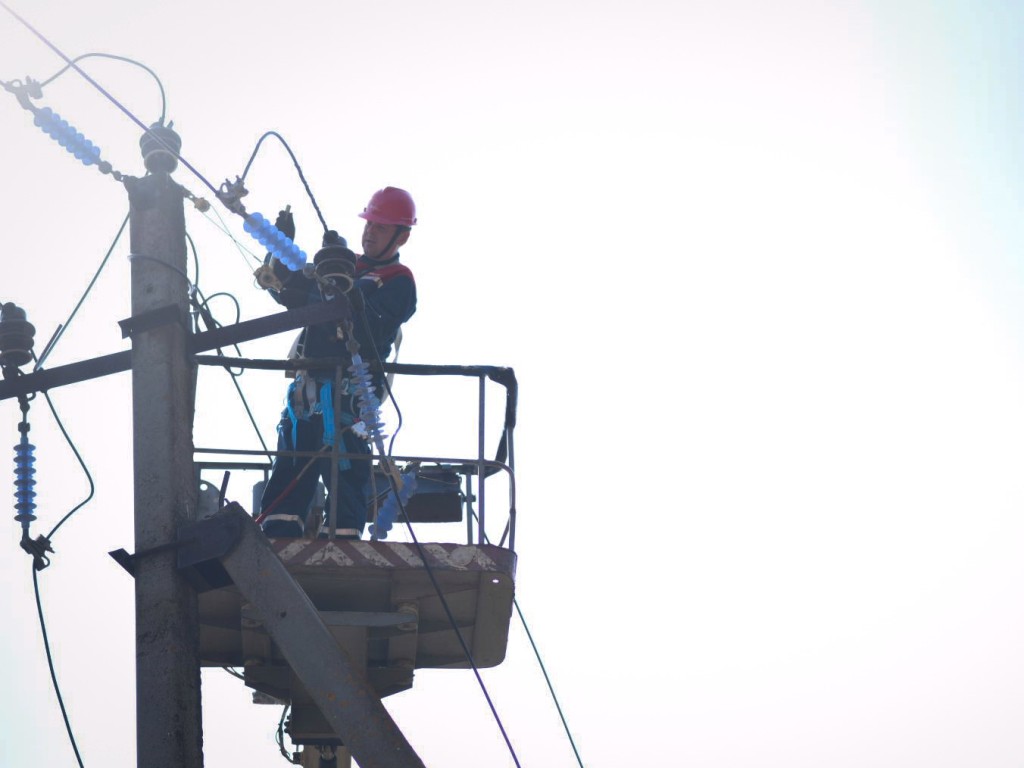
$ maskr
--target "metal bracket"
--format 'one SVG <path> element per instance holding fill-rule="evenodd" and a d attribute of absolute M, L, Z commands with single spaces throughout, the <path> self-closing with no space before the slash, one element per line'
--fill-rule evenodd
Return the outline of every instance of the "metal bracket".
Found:
<path fill-rule="evenodd" d="M 122 338 L 133 337 L 137 334 L 170 324 L 177 323 L 187 330 L 190 330 L 189 324 L 186 313 L 177 305 L 170 304 L 117 322 L 122 332 Z"/>
<path fill-rule="evenodd" d="M 193 539 L 183 540 L 166 543 L 136 552 L 134 555 L 130 554 L 123 548 L 108 552 L 108 554 L 132 576 L 136 576 L 135 562 L 141 558 L 168 551 L 177 549 L 186 545 L 192 543 Z"/>
<path fill-rule="evenodd" d="M 135 564 L 138 559 L 167 551 L 177 551 L 177 568 L 182 572 L 182 576 L 199 592 L 230 585 L 231 581 L 218 559 L 232 551 L 240 538 L 242 527 L 237 512 L 247 515 L 235 501 L 225 506 L 221 513 L 200 521 L 187 523 L 179 527 L 176 540 L 137 552 L 133 555 L 122 549 L 112 551 L 108 554 L 133 577 L 137 574 Z M 229 509 L 232 514 L 224 515 Z"/>
<path fill-rule="evenodd" d="M 197 591 L 202 592 L 230 585 L 232 581 L 219 559 L 234 550 L 242 535 L 242 515 L 249 517 L 248 513 L 236 502 L 230 502 L 216 515 L 181 527 L 178 534 L 183 546 L 178 550 L 177 566 L 182 575 Z"/>

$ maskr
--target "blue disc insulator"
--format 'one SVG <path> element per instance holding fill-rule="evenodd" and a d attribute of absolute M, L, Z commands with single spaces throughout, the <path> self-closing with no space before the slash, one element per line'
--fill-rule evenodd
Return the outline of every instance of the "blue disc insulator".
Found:
<path fill-rule="evenodd" d="M 291 271 L 300 271 L 306 262 L 307 256 L 296 244 L 260 213 L 256 212 L 246 216 L 243 228 L 248 233 Z"/>
<path fill-rule="evenodd" d="M 35 112 L 34 123 L 69 152 L 87 166 L 100 162 L 100 149 L 48 107 Z"/>
<path fill-rule="evenodd" d="M 35 461 L 35 446 L 29 443 L 24 435 L 22 441 L 14 447 L 15 451 L 15 493 L 17 514 L 15 518 L 27 530 L 29 523 L 36 519 L 34 512 L 36 507 L 34 487 L 36 483 L 34 479 L 35 471 L 34 465 Z"/>
<path fill-rule="evenodd" d="M 380 402 L 375 393 L 371 376 L 369 370 L 369 364 L 362 360 L 361 356 L 357 353 L 352 356 L 352 363 L 348 369 L 352 375 L 351 380 L 359 409 L 359 416 L 372 440 L 380 447 L 385 436 L 383 430 L 384 425 L 379 414 Z"/>

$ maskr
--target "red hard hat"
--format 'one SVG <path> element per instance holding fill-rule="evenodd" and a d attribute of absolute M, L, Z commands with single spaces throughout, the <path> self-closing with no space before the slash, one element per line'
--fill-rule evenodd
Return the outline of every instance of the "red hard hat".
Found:
<path fill-rule="evenodd" d="M 386 187 L 375 192 L 367 206 L 358 216 L 372 222 L 388 225 L 406 226 L 411 227 L 417 223 L 414 201 L 407 191 L 393 187 Z"/>

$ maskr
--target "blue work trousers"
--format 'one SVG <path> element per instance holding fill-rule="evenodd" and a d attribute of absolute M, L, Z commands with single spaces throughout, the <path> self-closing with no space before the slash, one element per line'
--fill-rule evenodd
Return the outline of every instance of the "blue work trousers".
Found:
<path fill-rule="evenodd" d="M 367 498 L 371 466 L 370 460 L 340 459 L 336 490 L 331 488 L 331 469 L 330 446 L 324 446 L 323 416 L 316 414 L 293 421 L 286 410 L 278 427 L 278 451 L 323 451 L 322 456 L 277 456 L 261 500 L 261 513 L 269 511 L 262 523 L 263 530 L 269 537 L 302 537 L 308 525 L 319 527 L 328 523 L 331 493 L 336 493 L 337 503 L 336 528 L 362 533 L 367 517 Z M 370 456 L 369 445 L 349 429 L 341 429 L 339 448 L 341 452 Z M 316 491 L 320 478 L 329 492 L 323 519 L 307 520 Z M 311 460 L 313 465 L 302 471 Z"/>

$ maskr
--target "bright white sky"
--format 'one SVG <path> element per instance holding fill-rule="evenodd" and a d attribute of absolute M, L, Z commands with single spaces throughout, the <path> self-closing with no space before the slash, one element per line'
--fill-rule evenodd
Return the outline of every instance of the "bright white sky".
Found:
<path fill-rule="evenodd" d="M 1016 2 L 632 2 L 490 1 L 287 3 L 180 0 L 173 8 L 121 0 L 18 2 L 15 7 L 70 56 L 99 51 L 140 59 L 160 75 L 186 158 L 216 184 L 239 174 L 263 131 L 278 130 L 295 150 L 330 225 L 357 241 L 358 212 L 376 187 L 402 185 L 418 199 L 421 223 L 402 256 L 417 274 L 421 309 L 407 327 L 404 362 L 512 365 L 519 376 L 517 591 L 588 768 L 635 765 L 749 768 L 1020 766 L 1024 761 L 1024 559 L 1020 555 L 1024 525 L 1024 341 L 1021 198 L 1024 159 L 1020 57 L 1024 12 Z M 59 678 L 86 766 L 134 766 L 133 584 L 105 553 L 132 544 L 130 382 L 125 374 L 54 391 L 53 398 L 96 481 L 96 498 L 57 533 L 53 565 L 39 577 Z M 28 309 L 40 348 L 86 288 L 128 208 L 123 189 L 56 147 L 7 94 L 0 94 L 0 198 L 8 266 L 0 296 Z M 27 559 L 10 518 L 3 576 L 3 765 L 74 765 L 46 670 Z M 427 765 L 450 768 L 512 765 L 471 672 L 418 672 L 414 689 L 385 702 Z M 523 633 L 514 620 L 506 664 L 483 674 L 524 767 L 576 765 Z M 279 710 L 252 705 L 239 681 L 213 669 L 204 673 L 206 765 L 282 766 L 273 741 Z M 397 452 L 473 453 L 473 389 L 401 387 L 406 422 Z M 127 348 L 115 322 L 129 315 L 127 243 L 122 243 L 49 363 L 50 367 Z M 72 72 L 47 87 L 42 100 L 93 140 L 119 171 L 141 173 L 137 128 Z M 246 319 L 278 309 L 251 284 L 251 261 L 201 215 L 188 211 L 204 293 L 233 292 Z M 30 411 L 38 457 L 40 534 L 85 496 L 85 480 L 40 398 Z M 268 140 L 249 175 L 248 207 L 271 217 L 286 203 L 296 211 L 299 244 L 312 254 L 320 238 L 316 217 L 283 149 Z M 259 447 L 226 377 L 204 370 L 195 443 Z M 0 10 L 0 79 L 48 78 L 62 62 L 22 26 Z M 148 123 L 159 116 L 158 88 L 146 73 L 127 64 L 92 59 L 82 65 Z M 268 440 L 273 433 L 283 379 L 249 374 L 241 380 Z M 245 346 L 248 356 L 284 356 L 288 337 Z M 0 402 L 0 431 L 15 445 L 18 407 Z M 181 168 L 175 178 L 199 194 L 203 185 Z M 460 527 L 420 535 L 458 541 Z M 217 299 L 218 318 L 231 322 L 231 301 Z M 230 229 L 257 253 L 235 218 Z M 228 494 L 247 499 L 242 477 Z"/>

